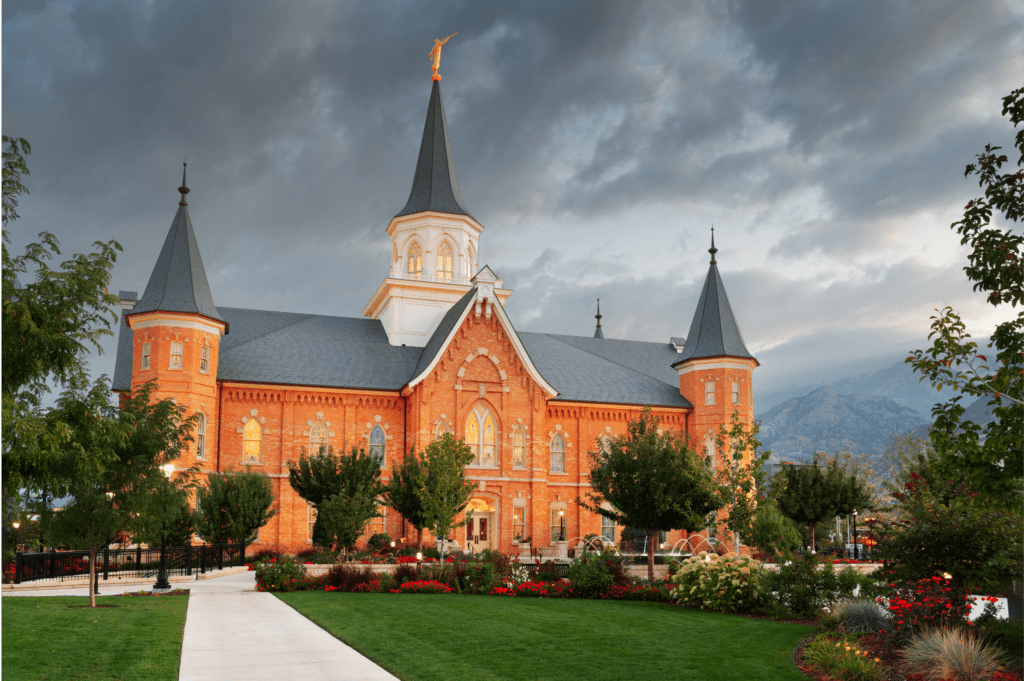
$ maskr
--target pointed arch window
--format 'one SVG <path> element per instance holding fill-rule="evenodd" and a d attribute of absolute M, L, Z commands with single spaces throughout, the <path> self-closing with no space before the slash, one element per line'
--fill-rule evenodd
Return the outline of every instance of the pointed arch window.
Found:
<path fill-rule="evenodd" d="M 206 456 L 206 426 L 207 422 L 206 415 L 201 411 L 197 413 L 198 417 L 197 427 L 196 442 L 197 446 L 196 455 L 196 460 L 205 460 Z"/>
<path fill-rule="evenodd" d="M 251 419 L 245 423 L 243 431 L 243 463 L 258 463 L 262 461 L 262 428 L 259 422 L 255 419 Z"/>
<path fill-rule="evenodd" d="M 422 275 L 422 249 L 418 243 L 413 243 L 409 250 L 407 259 L 408 265 L 408 274 L 414 276 L 418 277 Z"/>
<path fill-rule="evenodd" d="M 383 468 L 385 464 L 386 458 L 386 437 L 383 429 L 378 425 L 373 428 L 370 434 L 369 443 L 369 455 L 375 457 Z"/>
<path fill-rule="evenodd" d="M 550 471 L 554 472 L 565 473 L 565 439 L 560 435 L 556 434 L 551 440 L 550 449 Z"/>
<path fill-rule="evenodd" d="M 325 423 L 318 421 L 310 428 L 309 443 L 309 450 L 311 455 L 319 454 L 321 451 L 326 452 L 328 444 L 328 433 Z"/>
<path fill-rule="evenodd" d="M 513 445 L 512 464 L 513 468 L 525 468 L 525 437 L 522 428 L 516 427 L 513 431 Z"/>
<path fill-rule="evenodd" d="M 474 461 L 469 465 L 489 467 L 497 466 L 496 449 L 496 426 L 494 418 L 490 411 L 482 406 L 478 406 L 467 416 L 466 431 L 466 441 L 474 453 Z"/>
<path fill-rule="evenodd" d="M 717 470 L 717 454 L 716 443 L 713 437 L 709 434 L 705 440 L 705 452 L 708 458 L 710 468 L 713 472 Z"/>
<path fill-rule="evenodd" d="M 446 242 L 442 242 L 437 253 L 437 275 L 438 279 L 452 279 L 452 266 L 453 260 L 451 246 Z"/>

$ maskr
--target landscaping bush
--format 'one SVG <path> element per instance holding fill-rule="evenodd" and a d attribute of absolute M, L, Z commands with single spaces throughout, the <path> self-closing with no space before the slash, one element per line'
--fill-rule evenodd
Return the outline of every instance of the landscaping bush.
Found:
<path fill-rule="evenodd" d="M 368 538 L 367 545 L 371 551 L 385 553 L 390 552 L 392 539 L 387 533 L 377 533 Z"/>
<path fill-rule="evenodd" d="M 669 602 L 671 599 L 669 587 L 665 586 L 634 585 L 628 586 L 612 585 L 608 590 L 601 598 L 611 600 L 638 601 L 663 602 Z"/>
<path fill-rule="evenodd" d="M 414 581 L 419 579 L 419 572 L 416 563 L 402 563 L 397 566 L 393 574 L 396 584 L 400 585 L 410 581 Z"/>
<path fill-rule="evenodd" d="M 914 636 L 901 654 L 909 672 L 921 674 L 925 680 L 956 679 L 960 681 L 977 681 L 991 678 L 1003 662 L 1001 649 L 985 644 L 978 636 L 959 628 L 936 628 L 922 631 Z"/>
<path fill-rule="evenodd" d="M 832 607 L 842 599 L 852 598 L 854 589 L 860 581 L 851 567 L 845 568 L 837 575 L 831 563 L 824 562 L 814 554 L 802 553 L 794 556 L 780 565 L 777 572 L 767 572 L 763 581 L 767 590 L 775 593 L 777 603 L 797 617 L 806 618 L 817 618 L 823 609 Z"/>
<path fill-rule="evenodd" d="M 1024 625 L 1019 622 L 1001 619 L 990 619 L 978 626 L 979 635 L 983 635 L 988 643 L 1001 649 L 1011 659 L 1019 661 L 1024 657 Z"/>
<path fill-rule="evenodd" d="M 614 551 L 604 550 L 599 552 L 587 553 L 573 560 L 569 568 L 569 578 L 573 585 L 574 593 L 580 598 L 601 598 L 606 594 L 616 581 L 616 577 L 613 566 L 623 573 L 622 560 Z"/>
<path fill-rule="evenodd" d="M 889 629 L 891 625 L 891 618 L 888 612 L 875 600 L 866 598 L 859 598 L 843 602 L 835 609 L 842 615 L 843 628 L 847 631 L 853 633 L 873 633 Z"/>
<path fill-rule="evenodd" d="M 848 638 L 837 639 L 826 635 L 821 635 L 814 639 L 807 647 L 804 654 L 805 659 L 825 675 L 844 681 L 880 681 L 886 677 L 878 666 L 879 659 L 871 657 L 852 640 Z"/>
<path fill-rule="evenodd" d="M 369 567 L 363 567 L 342 563 L 335 566 L 321 578 L 324 588 L 333 587 L 329 590 L 348 592 L 356 590 L 357 586 L 376 580 L 377 576 L 373 574 Z"/>
<path fill-rule="evenodd" d="M 671 591 L 671 597 L 680 603 L 723 612 L 751 612 L 762 608 L 766 600 L 763 582 L 766 572 L 758 563 L 749 557 L 732 554 L 719 557 L 716 553 L 702 552 L 683 562 L 672 580 L 675 586 Z"/>
<path fill-rule="evenodd" d="M 949 580 L 937 576 L 903 584 L 891 584 L 888 596 L 884 601 L 892 616 L 892 629 L 887 634 L 891 646 L 901 648 L 907 645 L 913 635 L 925 629 L 937 629 L 967 624 L 971 607 L 969 599 L 962 589 Z"/>
<path fill-rule="evenodd" d="M 254 566 L 257 586 L 257 591 L 283 592 L 307 590 L 320 587 L 320 581 L 307 575 L 302 565 L 289 556 L 282 556 L 278 558 L 272 557 L 257 561 Z"/>
<path fill-rule="evenodd" d="M 246 558 L 248 563 L 255 564 L 265 559 L 274 558 L 279 558 L 286 554 L 282 546 L 271 544 L 266 545 L 261 545 L 259 548 L 247 553 Z"/>
<path fill-rule="evenodd" d="M 541 563 L 538 561 L 539 568 L 534 572 L 533 577 L 535 581 L 548 582 L 560 582 L 563 576 L 562 573 L 558 570 L 557 565 L 554 561 L 548 561 Z"/>

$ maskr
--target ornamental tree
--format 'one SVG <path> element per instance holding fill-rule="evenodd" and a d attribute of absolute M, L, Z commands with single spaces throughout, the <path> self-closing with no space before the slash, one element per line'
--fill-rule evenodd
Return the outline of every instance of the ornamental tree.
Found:
<path fill-rule="evenodd" d="M 829 464 L 824 471 L 815 461 L 811 466 L 800 468 L 790 465 L 785 465 L 780 481 L 785 487 L 776 492 L 779 510 L 795 522 L 805 524 L 809 529 L 811 550 L 816 551 L 814 532 L 816 524 L 840 515 L 847 515 L 870 504 L 870 495 L 855 475 L 846 475 L 838 465 Z"/>
<path fill-rule="evenodd" d="M 386 504 L 398 512 L 418 531 L 418 545 L 422 546 L 422 532 L 428 525 L 424 503 L 425 472 L 414 450 L 405 458 L 400 466 L 393 469 L 390 481 L 385 485 L 383 494 Z"/>
<path fill-rule="evenodd" d="M 750 531 L 757 510 L 757 475 L 770 456 L 770 451 L 759 452 L 762 443 L 757 439 L 759 425 L 756 421 L 748 428 L 740 421 L 738 413 L 734 411 L 729 429 L 722 425 L 716 438 L 717 450 L 722 453 L 725 463 L 714 472 L 718 483 L 721 503 L 727 510 L 726 525 L 733 535 L 734 551 L 739 554 L 741 535 Z"/>
<path fill-rule="evenodd" d="M 1000 590 L 1008 579 L 1020 574 L 1022 545 L 1019 515 L 1003 510 L 994 510 L 966 483 L 949 480 L 933 483 L 917 472 L 911 472 L 902 492 L 895 493 L 901 507 L 898 517 L 888 523 L 870 522 L 872 534 L 878 541 L 877 551 L 882 558 L 893 563 L 894 581 L 906 582 L 949 574 L 955 584 L 962 588 L 973 586 L 985 591 Z"/>
<path fill-rule="evenodd" d="M 995 353 L 980 354 L 958 313 L 948 306 L 932 317 L 932 348 L 915 351 L 906 361 L 937 388 L 950 387 L 960 393 L 931 411 L 935 420 L 930 435 L 936 454 L 933 465 L 940 478 L 967 481 L 974 489 L 985 490 L 983 500 L 994 507 L 1020 512 L 1024 457 L 1024 333 L 1024 235 L 1010 228 L 1000 228 L 991 224 L 994 210 L 1008 222 L 1018 223 L 1024 213 L 1024 128 L 1016 132 L 1015 145 L 1020 154 L 1013 171 L 1001 172 L 1008 159 L 997 146 L 987 145 L 975 162 L 966 166 L 965 176 L 976 175 L 986 194 L 967 203 L 962 218 L 950 226 L 961 236 L 961 243 L 971 247 L 965 272 L 975 291 L 985 292 L 987 303 L 1003 311 L 1007 305 L 1023 308 L 1009 320 L 998 325 L 989 340 Z M 996 418 L 983 428 L 963 419 L 965 408 L 960 402 L 964 396 L 988 397 Z M 1003 98 L 1003 116 L 1008 114 L 1015 127 L 1024 120 L 1024 87 Z"/>
<path fill-rule="evenodd" d="M 456 439 L 449 433 L 445 433 L 425 448 L 421 461 L 424 477 L 422 502 L 425 522 L 440 543 L 440 557 L 443 562 L 449 534 L 454 528 L 464 526 L 468 521 L 467 516 L 458 522 L 454 519 L 464 511 L 477 485 L 465 480 L 465 466 L 472 462 L 474 457 L 471 448 L 461 439 Z"/>
<path fill-rule="evenodd" d="M 660 531 L 682 529 L 693 531 L 705 526 L 707 516 L 723 506 L 706 457 L 695 452 L 681 435 L 673 432 L 659 432 L 659 420 L 647 406 L 638 418 L 630 421 L 625 435 L 612 438 L 605 447 L 589 452 L 590 472 L 588 476 L 592 492 L 587 493 L 587 501 L 576 498 L 576 503 L 587 510 L 607 517 L 619 524 L 646 529 L 648 536 L 648 575 L 653 581 L 654 551 Z M 603 507 L 604 503 L 613 506 L 613 511 Z"/>
<path fill-rule="evenodd" d="M 196 494 L 195 528 L 198 534 L 213 544 L 234 543 L 250 544 L 257 539 L 259 529 L 267 524 L 277 511 L 272 506 L 274 501 L 272 484 L 268 475 L 247 468 L 239 472 L 229 471 L 209 474 L 205 486 L 198 486 Z"/>

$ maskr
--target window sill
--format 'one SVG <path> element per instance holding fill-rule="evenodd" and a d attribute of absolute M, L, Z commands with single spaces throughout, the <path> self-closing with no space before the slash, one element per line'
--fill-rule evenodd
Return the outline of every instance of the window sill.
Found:
<path fill-rule="evenodd" d="M 568 476 L 569 475 L 567 472 L 561 471 L 550 471 L 549 474 L 552 475 Z"/>

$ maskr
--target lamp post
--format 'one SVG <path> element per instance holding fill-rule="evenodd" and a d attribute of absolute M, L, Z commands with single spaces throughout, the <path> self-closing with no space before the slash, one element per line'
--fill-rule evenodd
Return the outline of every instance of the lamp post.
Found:
<path fill-rule="evenodd" d="M 153 590 L 158 591 L 170 590 L 171 586 L 168 579 L 166 564 L 166 498 L 163 504 L 162 525 L 161 544 L 160 561 L 157 581 L 154 585 Z M 174 465 L 170 463 L 159 466 L 169 480 L 174 469 Z"/>
<path fill-rule="evenodd" d="M 859 556 L 857 540 L 857 519 L 858 513 L 856 509 L 853 512 L 854 519 L 853 534 L 854 560 L 859 560 Z"/>
<path fill-rule="evenodd" d="M 560 534 L 559 541 L 566 541 L 565 536 L 565 525 L 564 510 L 559 510 L 560 522 Z"/>

